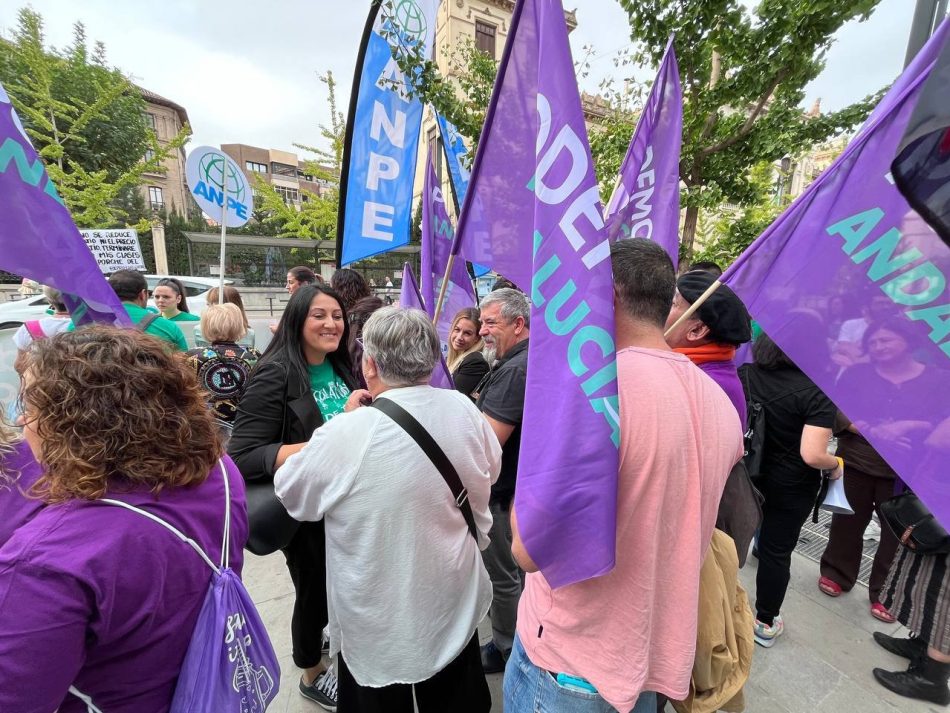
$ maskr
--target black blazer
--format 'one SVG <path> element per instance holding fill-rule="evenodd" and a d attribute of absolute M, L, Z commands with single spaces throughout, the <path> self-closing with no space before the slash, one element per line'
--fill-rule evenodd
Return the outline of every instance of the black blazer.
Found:
<path fill-rule="evenodd" d="M 301 382 L 286 364 L 270 361 L 258 366 L 252 374 L 238 406 L 232 434 L 228 446 L 228 452 L 246 480 L 273 479 L 277 454 L 282 445 L 299 443 L 308 441 L 316 429 L 323 424 L 324 420 L 307 382 Z M 358 388 L 352 374 L 333 369 L 351 390 Z"/>
<path fill-rule="evenodd" d="M 490 367 L 482 353 L 477 351 L 466 356 L 459 365 L 453 375 L 453 378 L 456 389 L 467 396 L 471 396 L 471 394 L 485 375 L 489 372 Z"/>

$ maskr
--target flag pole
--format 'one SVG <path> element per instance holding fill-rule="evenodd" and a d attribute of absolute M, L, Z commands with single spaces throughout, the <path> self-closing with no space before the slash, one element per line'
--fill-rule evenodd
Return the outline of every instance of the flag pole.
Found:
<path fill-rule="evenodd" d="M 664 337 L 669 337 L 671 333 L 694 314 L 709 298 L 714 293 L 724 284 L 719 280 L 715 280 L 705 292 L 697 299 L 689 307 L 664 333 Z"/>
<path fill-rule="evenodd" d="M 224 298 L 224 290 L 226 247 L 226 234 L 227 200 L 228 194 L 227 179 L 227 170 L 228 166 L 226 154 L 222 151 L 221 155 L 222 161 L 222 189 L 223 193 L 222 202 L 220 246 L 219 269 L 219 288 L 218 303 L 222 304 L 226 301 Z"/>
<path fill-rule="evenodd" d="M 344 239 L 344 232 L 349 174 L 350 154 L 353 138 L 356 111 L 366 52 L 376 19 L 382 4 L 382 0 L 372 0 L 360 43 L 351 91 L 349 107 L 345 125 L 344 140 L 341 161 L 341 170 L 338 188 L 338 213 L 335 256 L 337 269 L 343 267 L 342 258 Z"/>
<path fill-rule="evenodd" d="M 453 268 L 456 257 L 456 253 L 450 253 L 447 263 L 444 277 L 443 278 L 433 316 L 433 324 L 437 323 L 441 312 L 448 285 L 449 277 Z"/>

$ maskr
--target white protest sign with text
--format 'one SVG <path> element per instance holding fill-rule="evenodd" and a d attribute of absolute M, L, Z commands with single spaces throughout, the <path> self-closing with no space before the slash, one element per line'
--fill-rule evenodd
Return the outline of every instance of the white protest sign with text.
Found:
<path fill-rule="evenodd" d="M 80 232 L 104 274 L 110 274 L 119 270 L 130 270 L 145 271 L 146 269 L 137 233 L 134 229 L 85 229 Z"/>

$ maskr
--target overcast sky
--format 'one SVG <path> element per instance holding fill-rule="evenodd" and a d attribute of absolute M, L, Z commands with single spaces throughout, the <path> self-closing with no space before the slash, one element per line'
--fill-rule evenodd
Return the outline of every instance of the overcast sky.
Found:
<path fill-rule="evenodd" d="M 340 109 L 346 109 L 359 40 L 369 0 L 271 0 L 231 0 L 227 4 L 179 0 L 116 2 L 112 0 L 30 0 L 32 7 L 44 16 L 48 42 L 59 47 L 69 42 L 74 21 L 84 22 L 90 42 L 100 40 L 106 44 L 109 61 L 131 75 L 135 82 L 186 107 L 194 130 L 193 145 L 239 143 L 292 151 L 292 143 L 319 144 L 318 125 L 329 120 L 325 89 L 316 75 L 330 69 L 339 81 Z M 911 0 L 882 0 L 869 22 L 847 24 L 829 53 L 826 71 L 808 88 L 807 107 L 819 96 L 824 109 L 837 109 L 861 98 L 893 80 L 902 67 L 914 4 Z M 616 72 L 611 57 L 630 42 L 626 15 L 615 0 L 565 0 L 566 7 L 577 5 L 578 28 L 571 35 L 576 59 L 586 44 L 595 49 L 590 76 L 580 82 L 583 89 L 594 92 L 602 78 Z M 18 2 L 9 0 L 0 4 L 0 32 L 7 36 L 15 25 Z M 637 72 L 638 79 L 652 77 L 652 68 Z"/>

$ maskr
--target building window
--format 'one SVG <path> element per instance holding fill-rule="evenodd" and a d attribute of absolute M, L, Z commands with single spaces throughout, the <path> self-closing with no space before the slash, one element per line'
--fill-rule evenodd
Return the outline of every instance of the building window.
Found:
<path fill-rule="evenodd" d="M 267 173 L 267 168 L 266 164 L 259 163 L 251 161 L 246 161 L 246 169 L 251 172 L 258 173 Z"/>
<path fill-rule="evenodd" d="M 149 148 L 150 149 L 146 149 L 145 155 L 144 157 L 146 161 L 150 161 L 154 159 L 155 157 L 155 152 L 153 149 Z"/>
<path fill-rule="evenodd" d="M 154 186 L 150 186 L 148 190 L 150 206 L 152 210 L 161 210 L 164 206 L 163 191 L 161 187 Z"/>
<path fill-rule="evenodd" d="M 496 27 L 476 19 L 475 26 L 475 42 L 477 49 L 494 59 L 496 55 Z"/>
<path fill-rule="evenodd" d="M 148 127 L 155 131 L 157 124 L 156 119 L 156 115 L 152 113 L 146 113 L 145 116 L 146 122 Z"/>
<path fill-rule="evenodd" d="M 275 185 L 274 188 L 281 197 L 285 204 L 294 204 L 299 203 L 299 193 L 297 188 L 291 188 L 279 185 Z"/>
<path fill-rule="evenodd" d="M 271 173 L 275 175 L 297 178 L 297 167 L 275 162 L 271 162 Z"/>

